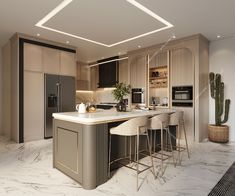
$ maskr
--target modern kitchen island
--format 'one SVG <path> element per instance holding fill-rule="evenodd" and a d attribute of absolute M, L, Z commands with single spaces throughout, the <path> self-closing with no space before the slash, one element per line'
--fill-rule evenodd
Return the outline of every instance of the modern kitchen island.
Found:
<path fill-rule="evenodd" d="M 84 189 L 93 189 L 102 184 L 108 180 L 108 139 L 109 129 L 129 119 L 142 116 L 146 116 L 150 117 L 162 113 L 172 113 L 176 110 L 168 109 L 159 109 L 157 110 L 144 111 L 142 110 L 134 110 L 127 112 L 117 112 L 114 110 L 97 110 L 96 112 L 92 113 L 79 114 L 78 112 L 54 113 L 53 116 L 53 167 L 58 169 L 81 184 Z M 123 145 L 116 148 L 121 149 Z"/>

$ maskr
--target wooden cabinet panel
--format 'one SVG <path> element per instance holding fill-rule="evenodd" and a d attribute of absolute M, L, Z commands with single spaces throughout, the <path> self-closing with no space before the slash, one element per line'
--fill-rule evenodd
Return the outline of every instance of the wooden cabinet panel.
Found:
<path fill-rule="evenodd" d="M 77 150 L 78 152 L 78 132 L 61 128 L 57 128 L 57 157 L 58 155 L 57 161 L 61 163 L 62 165 L 66 165 L 69 169 L 76 173 L 80 172 L 78 169 L 77 165 L 79 164 L 77 154 L 78 156 Z"/>
<path fill-rule="evenodd" d="M 146 57 L 144 56 L 137 56 L 131 59 L 130 70 L 130 76 L 132 88 L 145 88 L 146 86 L 147 67 L 146 64 Z"/>
<path fill-rule="evenodd" d="M 192 52 L 188 49 L 186 48 L 182 48 L 180 49 L 172 50 L 171 53 L 171 84 L 172 86 L 189 85 L 193 85 L 194 81 L 194 69 Z"/>
<path fill-rule="evenodd" d="M 41 71 L 43 70 L 42 65 L 42 47 L 37 45 L 25 43 L 24 46 L 24 70 L 35 71 Z"/>
<path fill-rule="evenodd" d="M 123 60 L 119 62 L 119 83 L 124 83 L 129 84 L 129 73 L 128 60 Z"/>
<path fill-rule="evenodd" d="M 45 73 L 56 74 L 60 75 L 60 52 L 59 50 L 43 47 L 42 54 L 42 58 L 43 68 Z"/>
<path fill-rule="evenodd" d="M 99 69 L 97 65 L 96 67 L 91 67 L 90 70 L 90 90 L 94 91 L 97 90 L 98 83 L 99 79 L 98 70 Z"/>
<path fill-rule="evenodd" d="M 60 53 L 60 75 L 64 75 L 77 77 L 76 76 L 76 69 L 75 54 L 73 53 L 62 51 Z"/>
<path fill-rule="evenodd" d="M 87 64 L 80 62 L 78 62 L 77 65 L 77 90 L 90 90 L 90 69 L 87 65 Z"/>
<path fill-rule="evenodd" d="M 182 111 L 184 112 L 184 116 L 185 128 L 188 141 L 188 142 L 192 143 L 194 140 L 194 128 L 195 130 L 194 125 L 194 108 L 180 107 L 175 107 L 171 108 L 177 110 Z M 180 127 L 181 133 L 181 137 L 184 141 L 183 128 L 184 127 Z"/>
<path fill-rule="evenodd" d="M 44 77 L 42 73 L 25 71 L 24 74 L 24 141 L 30 141 L 34 140 L 43 139 L 44 137 Z"/>
<path fill-rule="evenodd" d="M 62 171 L 77 181 L 81 183 L 83 183 L 82 179 L 83 175 L 83 160 L 82 151 L 83 147 L 82 138 L 82 126 L 79 124 L 77 124 L 69 122 L 57 120 L 54 119 L 53 143 L 54 153 L 53 163 L 56 168 Z"/>

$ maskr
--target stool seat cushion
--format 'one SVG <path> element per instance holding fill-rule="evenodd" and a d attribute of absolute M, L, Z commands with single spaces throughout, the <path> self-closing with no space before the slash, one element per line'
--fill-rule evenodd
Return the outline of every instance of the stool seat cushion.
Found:
<path fill-rule="evenodd" d="M 182 124 L 184 120 L 184 112 L 182 111 L 176 111 L 176 112 L 170 115 L 170 120 L 169 125 L 174 126 Z"/>
<path fill-rule="evenodd" d="M 167 114 L 161 114 L 157 115 L 153 117 L 149 120 L 149 124 L 148 128 L 151 129 L 157 130 L 168 126 L 169 122 L 169 115 Z"/>
<path fill-rule="evenodd" d="M 146 130 L 148 119 L 147 117 L 138 117 L 129 120 L 123 123 L 116 127 L 110 129 L 110 134 L 112 134 L 124 136 L 133 136 L 135 135 L 144 133 Z"/>

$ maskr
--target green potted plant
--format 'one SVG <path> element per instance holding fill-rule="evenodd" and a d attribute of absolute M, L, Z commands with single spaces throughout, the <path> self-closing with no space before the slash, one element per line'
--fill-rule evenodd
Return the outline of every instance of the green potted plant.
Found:
<path fill-rule="evenodd" d="M 227 122 L 229 113 L 230 99 L 226 99 L 224 103 L 224 84 L 221 80 L 221 75 L 219 74 L 214 74 L 212 71 L 209 75 L 211 97 L 216 100 L 215 101 L 215 124 L 209 124 L 208 127 L 208 137 L 210 141 L 214 142 L 225 143 L 229 141 L 229 127 L 226 125 L 222 125 Z M 221 118 L 223 114 L 224 112 L 224 119 L 222 120 Z"/>
<path fill-rule="evenodd" d="M 129 95 L 131 91 L 131 85 L 128 85 L 124 83 L 120 83 L 116 84 L 115 88 L 112 92 L 113 95 L 115 100 L 119 102 L 118 103 L 116 107 L 117 109 L 117 111 L 126 111 L 126 104 L 123 100 L 123 97 Z"/>

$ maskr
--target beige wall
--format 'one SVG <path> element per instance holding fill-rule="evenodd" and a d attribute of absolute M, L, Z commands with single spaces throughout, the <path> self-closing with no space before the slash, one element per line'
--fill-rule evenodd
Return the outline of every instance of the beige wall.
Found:
<path fill-rule="evenodd" d="M 2 97 L 2 110 L 1 110 L 4 115 L 2 115 L 2 133 L 8 137 L 10 137 L 11 125 L 10 119 L 11 119 L 11 77 L 10 78 L 11 73 L 11 69 L 10 52 L 11 48 L 10 46 L 10 42 L 7 43 L 7 44 L 3 46 L 2 51 L 2 94 L 1 99 Z"/>
<path fill-rule="evenodd" d="M 2 50 L 0 50 L 0 136 L 2 133 Z"/>
<path fill-rule="evenodd" d="M 230 99 L 231 101 L 228 121 L 224 124 L 226 124 L 230 127 L 229 138 L 230 142 L 235 142 L 235 123 L 234 119 L 235 113 L 235 106 L 234 108 L 235 100 L 235 93 L 234 89 L 235 83 L 234 77 L 235 69 L 235 38 L 229 38 L 227 39 L 219 40 L 211 42 L 210 45 L 210 72 L 220 73 L 222 77 L 222 81 L 224 82 L 225 89 L 224 87 L 224 98 L 226 99 Z M 209 119 L 211 124 L 215 124 L 215 101 L 210 96 L 209 101 Z"/>

